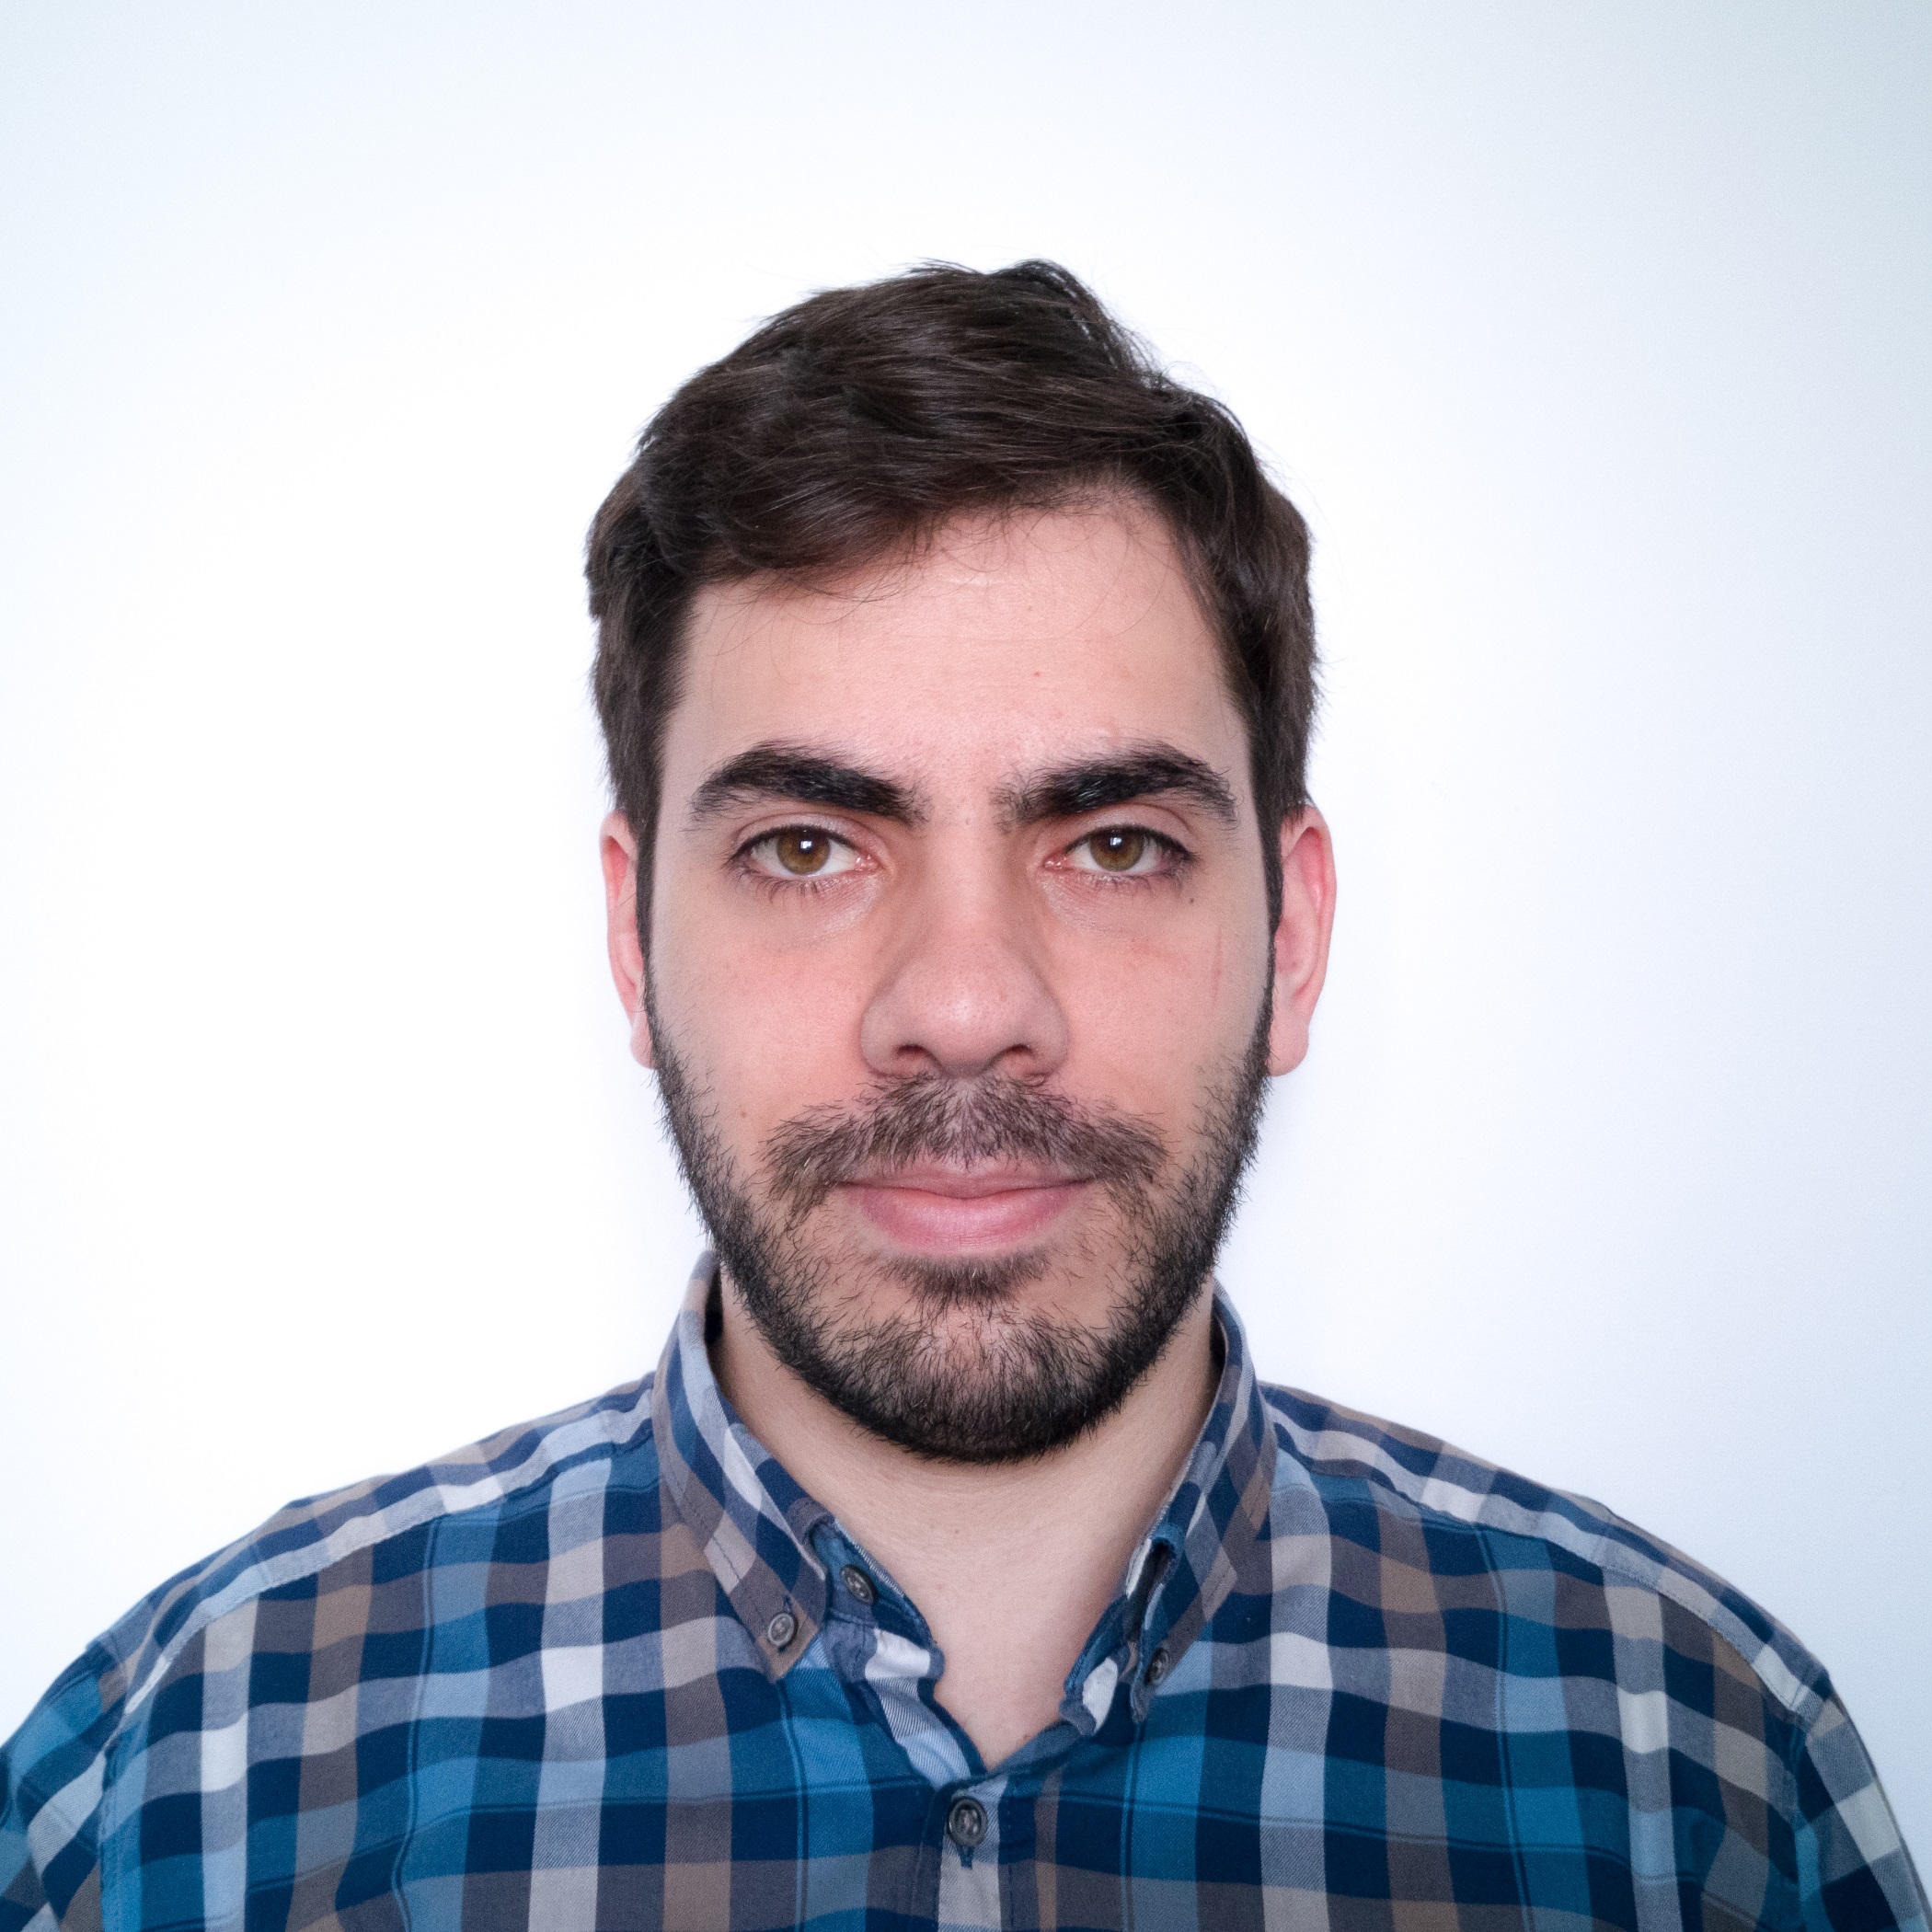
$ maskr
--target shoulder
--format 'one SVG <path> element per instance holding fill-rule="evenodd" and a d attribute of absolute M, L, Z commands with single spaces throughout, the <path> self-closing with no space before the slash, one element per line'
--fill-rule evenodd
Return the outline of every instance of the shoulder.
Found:
<path fill-rule="evenodd" d="M 351 1587 L 427 1569 L 513 1539 L 518 1522 L 564 1510 L 576 1493 L 603 1497 L 620 1485 L 654 1507 L 658 1464 L 651 1426 L 652 1377 L 646 1377 L 556 1414 L 511 1427 L 416 1467 L 292 1502 L 254 1530 L 162 1583 L 103 1634 L 63 1673 L 0 1754 L 0 1832 L 24 1833 L 35 1842 L 39 1864 L 65 1839 L 89 1836 L 88 1819 L 103 1796 L 117 1742 L 165 1689 L 183 1656 L 278 1596 L 314 1601 L 342 1581 Z"/>
<path fill-rule="evenodd" d="M 650 1377 L 552 1415 L 513 1426 L 413 1468 L 290 1503 L 259 1528 L 172 1579 L 138 1604 L 100 1640 L 114 1660 L 116 1683 L 111 1686 L 131 1708 L 139 1705 L 174 1654 L 207 1625 L 255 1599 L 309 1579 L 445 1522 L 487 1530 L 495 1524 L 543 1507 L 579 1473 L 600 1473 L 620 1451 L 635 1447 L 652 1466 L 634 1473 L 650 1480 L 656 1461 L 650 1423 Z"/>
<path fill-rule="evenodd" d="M 1277 1511 L 1294 1514 L 1295 1496 L 1319 1499 L 1330 1535 L 1377 1547 L 1391 1521 L 1413 1525 L 1425 1561 L 1448 1572 L 1478 1547 L 1486 1569 L 1501 1575 L 1547 1572 L 1569 1580 L 1562 1620 L 1575 1618 L 1581 1592 L 1607 1632 L 1635 1639 L 1650 1633 L 1668 1645 L 1668 1631 L 1686 1618 L 1740 1660 L 1783 1717 L 1800 1731 L 1812 1724 L 1834 1698 L 1824 1667 L 1782 1625 L 1716 1573 L 1588 1497 L 1548 1488 L 1435 1438 L 1292 1388 L 1264 1386 L 1260 1393 L 1278 1443 L 1274 1487 Z"/>

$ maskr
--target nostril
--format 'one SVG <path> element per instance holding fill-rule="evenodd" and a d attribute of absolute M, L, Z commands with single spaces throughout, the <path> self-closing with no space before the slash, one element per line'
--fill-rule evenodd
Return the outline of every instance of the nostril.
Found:
<path fill-rule="evenodd" d="M 1011 948 L 989 949 L 941 944 L 937 937 L 886 977 L 864 1014 L 861 1044 L 866 1059 L 878 1072 L 895 1075 L 930 1069 L 956 1078 L 975 1078 L 998 1068 L 1017 1075 L 1050 1073 L 1064 1056 L 1067 1041 L 1066 1018 L 1044 975 Z"/>

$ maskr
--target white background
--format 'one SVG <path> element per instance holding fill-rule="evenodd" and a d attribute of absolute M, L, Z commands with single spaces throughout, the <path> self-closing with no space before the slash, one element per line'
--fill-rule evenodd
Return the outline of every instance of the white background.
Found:
<path fill-rule="evenodd" d="M 14 5 L 0 6 L 0 1732 L 84 1641 L 146 1588 L 294 1495 L 400 1465 L 629 1377 L 653 1363 L 696 1240 L 604 975 L 592 839 L 603 799 L 579 568 L 582 530 L 638 428 L 674 383 L 799 293 L 923 259 L 1062 258 L 1241 412 L 1317 527 L 1329 702 L 1316 769 L 1344 876 L 1334 971 L 1311 1062 L 1276 1098 L 1260 1168 L 1225 1265 L 1266 1373 L 1399 1419 L 1612 1505 L 1729 1574 L 1826 1658 L 1871 1743 L 1909 1835 L 1932 1847 L 1932 1511 L 1925 1445 L 1932 1244 L 1932 10 L 1915 4 L 1018 6 Z"/>

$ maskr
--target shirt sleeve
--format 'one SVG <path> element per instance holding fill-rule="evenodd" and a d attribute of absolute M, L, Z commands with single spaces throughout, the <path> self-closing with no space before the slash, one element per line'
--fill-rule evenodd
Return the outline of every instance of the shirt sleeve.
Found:
<path fill-rule="evenodd" d="M 1803 1734 L 1795 1765 L 1797 1814 L 1794 1820 L 1799 1880 L 1806 1932 L 1931 1932 L 1926 1897 L 1865 1747 L 1846 1709 L 1834 1694 Z"/>
<path fill-rule="evenodd" d="M 102 1707 L 100 1673 L 110 1662 L 97 1645 L 59 1679 L 0 1753 L 0 1932 L 52 1932 L 55 1926 L 92 1926 L 99 1924 L 98 1820 L 113 1715 Z"/>

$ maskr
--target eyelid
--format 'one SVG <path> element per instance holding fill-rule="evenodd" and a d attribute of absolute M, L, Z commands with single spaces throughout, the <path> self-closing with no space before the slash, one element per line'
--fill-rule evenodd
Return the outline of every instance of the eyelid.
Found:
<path fill-rule="evenodd" d="M 799 832 L 822 837 L 857 851 L 861 849 L 860 840 L 853 832 L 818 816 L 802 815 L 777 819 L 742 838 L 733 850 L 733 857 L 742 857 L 754 847 L 788 832 Z"/>
<path fill-rule="evenodd" d="M 1066 844 L 1062 850 L 1069 852 L 1094 839 L 1110 834 L 1125 833 L 1137 834 L 1179 857 L 1192 857 L 1191 850 L 1176 834 L 1138 820 L 1121 818 L 1109 818 L 1089 826 Z"/>
<path fill-rule="evenodd" d="M 1167 862 L 1151 871 L 1113 872 L 1097 864 L 1090 868 L 1097 875 L 1122 881 L 1175 874 L 1192 862 L 1193 853 L 1175 836 L 1141 822 L 1126 820 L 1109 820 L 1087 829 L 1063 847 L 1057 857 L 1061 861 L 1071 861 L 1075 854 L 1097 839 L 1110 834 L 1128 833 L 1144 838 Z"/>
<path fill-rule="evenodd" d="M 806 818 L 788 819 L 759 831 L 740 842 L 730 856 L 730 865 L 755 872 L 760 879 L 805 889 L 847 875 L 857 868 L 867 857 L 856 839 L 827 825 Z M 788 833 L 799 833 L 822 839 L 837 850 L 831 856 L 847 855 L 847 862 L 816 873 L 794 874 L 781 867 L 768 868 L 758 863 L 755 856 L 761 846 L 767 846 Z"/>

